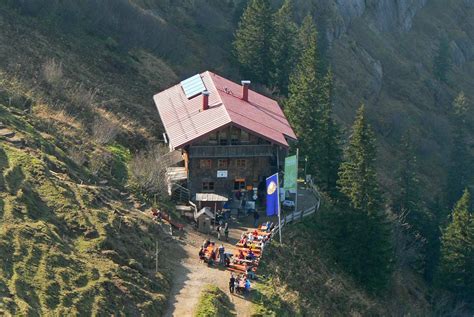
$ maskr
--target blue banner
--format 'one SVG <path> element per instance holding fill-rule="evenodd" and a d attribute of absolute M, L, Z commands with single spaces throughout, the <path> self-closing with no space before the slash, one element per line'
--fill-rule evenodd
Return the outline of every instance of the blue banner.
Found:
<path fill-rule="evenodd" d="M 278 213 L 279 205 L 278 207 L 279 201 L 279 190 L 278 177 L 278 173 L 276 173 L 266 179 L 266 189 L 267 193 L 266 200 L 266 206 L 267 216 L 271 216 L 279 214 Z"/>

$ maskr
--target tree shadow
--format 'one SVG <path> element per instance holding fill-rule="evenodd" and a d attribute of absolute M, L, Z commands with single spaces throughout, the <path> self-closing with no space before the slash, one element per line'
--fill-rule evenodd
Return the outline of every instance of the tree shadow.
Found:
<path fill-rule="evenodd" d="M 8 158 L 4 149 L 0 147 L 0 172 L 4 169 L 8 168 L 9 167 L 9 163 Z"/>
<path fill-rule="evenodd" d="M 0 196 L 0 219 L 2 219 L 4 214 L 5 206 L 5 204 L 2 198 Z M 0 182 L 0 191 L 2 191 L 1 184 Z"/>
<path fill-rule="evenodd" d="M 25 178 L 25 176 L 20 166 L 18 165 L 14 167 L 10 170 L 8 170 L 4 178 L 7 186 L 7 188 L 10 193 L 10 194 L 15 195 L 19 189 Z"/>

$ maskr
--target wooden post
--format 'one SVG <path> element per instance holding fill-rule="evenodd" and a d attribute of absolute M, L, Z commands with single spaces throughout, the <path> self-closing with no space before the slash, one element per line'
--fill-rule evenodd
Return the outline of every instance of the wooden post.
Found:
<path fill-rule="evenodd" d="M 159 254 L 158 247 L 158 241 L 156 241 L 155 259 L 155 272 L 158 273 L 158 252 Z"/>

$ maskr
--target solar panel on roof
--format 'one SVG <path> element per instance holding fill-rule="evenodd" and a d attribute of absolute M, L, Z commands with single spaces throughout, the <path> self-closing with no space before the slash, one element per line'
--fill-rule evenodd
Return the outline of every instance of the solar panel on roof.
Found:
<path fill-rule="evenodd" d="M 189 99 L 201 93 L 206 90 L 206 88 L 203 81 L 202 80 L 201 75 L 197 74 L 185 80 L 181 81 L 181 86 L 187 98 Z"/>

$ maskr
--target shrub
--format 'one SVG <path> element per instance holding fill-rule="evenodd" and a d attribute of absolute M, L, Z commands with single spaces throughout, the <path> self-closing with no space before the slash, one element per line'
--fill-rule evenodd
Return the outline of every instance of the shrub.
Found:
<path fill-rule="evenodd" d="M 92 127 L 92 136 L 95 142 L 102 145 L 111 143 L 115 138 L 119 131 L 119 126 L 113 122 L 104 118 L 99 117 L 94 120 Z"/>
<path fill-rule="evenodd" d="M 56 87 L 60 86 L 62 78 L 63 78 L 63 71 L 62 62 L 57 62 L 53 57 L 52 59 L 48 59 L 42 66 L 41 72 L 43 77 L 47 84 L 52 85 L 50 86 Z"/>
<path fill-rule="evenodd" d="M 73 88 L 69 90 L 69 97 L 72 103 L 80 110 L 88 110 L 94 106 L 95 102 L 95 98 L 97 94 L 97 89 L 86 89 L 82 84 L 78 84 Z"/>
<path fill-rule="evenodd" d="M 165 195 L 167 191 L 167 185 L 165 180 L 166 176 L 166 168 L 168 164 L 164 156 L 167 151 L 166 147 L 159 145 L 153 147 L 147 151 L 140 152 L 132 158 L 129 165 L 131 177 L 131 185 L 138 190 L 152 194 L 157 194 L 161 196 Z"/>
<path fill-rule="evenodd" d="M 231 304 L 227 295 L 215 285 L 208 285 L 202 292 L 199 301 L 195 317 L 212 317 L 227 316 L 231 316 L 232 314 L 230 307 Z"/>

